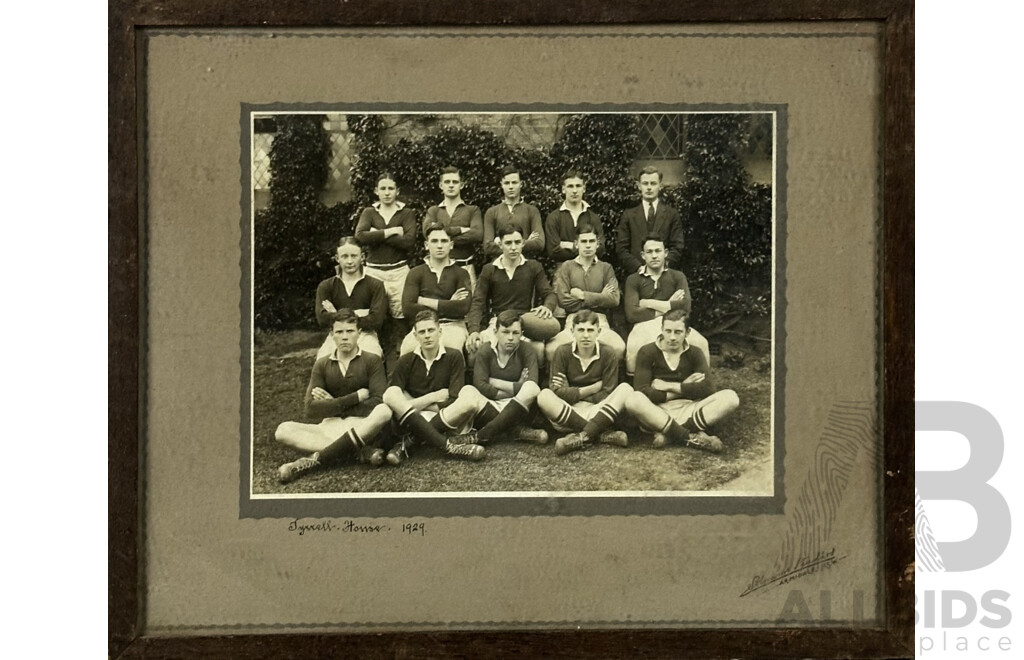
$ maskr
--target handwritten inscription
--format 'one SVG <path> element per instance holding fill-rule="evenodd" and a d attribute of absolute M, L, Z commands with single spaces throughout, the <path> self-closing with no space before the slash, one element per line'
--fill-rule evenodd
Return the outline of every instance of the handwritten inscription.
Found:
<path fill-rule="evenodd" d="M 824 570 L 829 569 L 845 557 L 836 555 L 836 551 L 834 547 L 828 551 L 819 551 L 812 557 L 801 557 L 794 566 L 776 574 L 767 576 L 756 575 L 751 579 L 746 588 L 740 595 L 741 598 L 761 589 L 782 585 L 804 576 Z"/>
<path fill-rule="evenodd" d="M 293 519 L 288 526 L 288 531 L 298 535 L 331 533 L 336 534 L 354 534 L 368 536 L 390 534 L 394 530 L 390 524 L 361 521 L 348 519 L 341 521 L 330 519 Z M 425 522 L 409 522 L 401 524 L 400 533 L 408 535 L 414 535 L 425 536 Z"/>

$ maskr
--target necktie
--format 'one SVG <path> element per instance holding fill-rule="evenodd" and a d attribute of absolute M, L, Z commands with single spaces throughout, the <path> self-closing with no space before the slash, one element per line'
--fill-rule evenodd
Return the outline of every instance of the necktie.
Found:
<path fill-rule="evenodd" d="M 646 218 L 649 223 L 653 217 L 654 213 L 654 208 L 652 203 L 648 202 L 644 204 L 646 204 Z"/>

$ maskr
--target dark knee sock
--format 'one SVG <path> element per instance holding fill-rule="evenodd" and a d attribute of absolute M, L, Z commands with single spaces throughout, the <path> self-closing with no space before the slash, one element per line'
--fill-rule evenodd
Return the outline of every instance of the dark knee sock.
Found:
<path fill-rule="evenodd" d="M 440 413 L 438 413 L 429 422 L 430 426 L 439 433 L 443 435 L 452 431 L 450 427 L 445 424 Z"/>
<path fill-rule="evenodd" d="M 587 425 L 587 420 L 578 413 L 570 406 L 566 405 L 555 421 L 559 426 L 568 428 L 575 432 L 581 432 Z"/>
<path fill-rule="evenodd" d="M 684 425 L 685 426 L 680 426 L 676 421 L 670 418 L 668 423 L 662 432 L 671 440 L 674 442 L 682 443 L 687 441 L 690 434 L 690 429 Z"/>
<path fill-rule="evenodd" d="M 703 413 L 703 409 L 697 409 L 686 423 L 685 426 L 693 432 L 700 431 L 707 431 L 708 425 Z"/>
<path fill-rule="evenodd" d="M 447 443 L 445 436 L 415 410 L 411 409 L 400 422 L 400 425 L 410 432 L 415 437 L 421 441 L 436 447 L 443 449 Z"/>
<path fill-rule="evenodd" d="M 499 414 L 498 410 L 492 405 L 489 404 L 484 406 L 480 413 L 477 414 L 474 420 L 474 425 L 476 428 L 481 430 L 491 423 Z"/>
<path fill-rule="evenodd" d="M 497 435 L 503 432 L 507 434 L 512 432 L 513 428 L 525 421 L 529 411 L 516 400 L 511 400 L 500 413 L 498 413 L 478 431 L 477 435 L 480 440 L 491 440 L 495 439 Z M 494 410 L 489 404 L 486 409 Z"/>
<path fill-rule="evenodd" d="M 599 410 L 583 428 L 582 432 L 592 439 L 597 439 L 601 433 L 611 427 L 619 415 L 611 406 L 603 405 Z"/>
<path fill-rule="evenodd" d="M 331 463 L 336 462 L 349 455 L 354 453 L 364 445 L 363 441 L 359 436 L 355 429 L 348 429 L 340 438 L 329 445 L 319 452 L 321 463 Z"/>

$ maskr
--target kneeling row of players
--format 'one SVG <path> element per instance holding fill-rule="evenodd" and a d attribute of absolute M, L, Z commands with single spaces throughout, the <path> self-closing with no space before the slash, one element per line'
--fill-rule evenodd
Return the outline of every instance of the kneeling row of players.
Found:
<path fill-rule="evenodd" d="M 473 367 L 473 385 L 465 385 L 465 363 L 462 353 L 443 347 L 437 314 L 427 309 L 416 316 L 413 327 L 417 348 L 401 356 L 387 383 L 381 358 L 358 348 L 357 315 L 341 309 L 331 329 L 336 351 L 315 362 L 306 395 L 306 414 L 324 419 L 318 423 L 285 422 L 276 427 L 275 440 L 308 454 L 277 469 L 280 482 L 288 483 L 307 473 L 352 457 L 374 466 L 402 464 L 416 442 L 432 445 L 453 457 L 476 461 L 483 459 L 486 444 L 503 438 L 542 444 L 549 442 L 547 431 L 527 427 L 535 403 L 554 429 L 565 434 L 554 442 L 556 454 L 564 454 L 596 441 L 627 447 L 628 435 L 615 427 L 624 411 L 632 415 L 642 428 L 654 434 L 653 446 L 686 445 L 717 453 L 723 449 L 722 441 L 707 431 L 739 406 L 738 396 L 731 390 L 715 390 L 706 356 L 689 346 L 686 314 L 676 309 L 662 316 L 660 337 L 639 349 L 633 386 L 618 382 L 619 358 L 601 349 L 598 339 L 602 327 L 597 314 L 587 309 L 576 313 L 572 342 L 558 348 L 551 362 L 549 388 L 540 390 L 537 358 L 534 350 L 519 350 L 523 341 L 522 320 L 516 312 L 503 312 L 497 319 L 494 343 L 482 345 Z M 387 450 L 377 442 L 393 419 L 401 438 Z"/>

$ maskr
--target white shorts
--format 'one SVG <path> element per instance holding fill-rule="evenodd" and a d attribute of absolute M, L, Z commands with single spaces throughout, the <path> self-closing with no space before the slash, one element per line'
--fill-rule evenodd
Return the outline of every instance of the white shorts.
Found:
<path fill-rule="evenodd" d="M 669 414 L 670 418 L 679 424 L 686 423 L 704 400 L 675 399 L 656 405 Z M 661 430 L 644 425 L 641 421 L 640 425 L 644 428 L 650 431 L 658 431 Z"/>
<path fill-rule="evenodd" d="M 388 301 L 392 318 L 404 318 L 401 300 L 405 284 L 410 268 L 406 265 L 390 269 L 380 269 L 368 265 L 364 266 L 364 274 L 379 280 L 383 283 Z"/>
<path fill-rule="evenodd" d="M 318 430 L 325 435 L 336 438 L 340 437 L 353 428 L 356 421 L 364 418 L 357 417 L 341 418 L 339 417 L 329 417 L 324 419 L 315 425 Z"/>
<path fill-rule="evenodd" d="M 451 433 L 456 434 L 463 434 L 468 433 L 472 430 L 473 418 L 471 415 L 461 426 L 455 429 L 452 429 Z M 439 413 L 431 411 L 421 411 L 420 414 L 429 422 Z"/>

